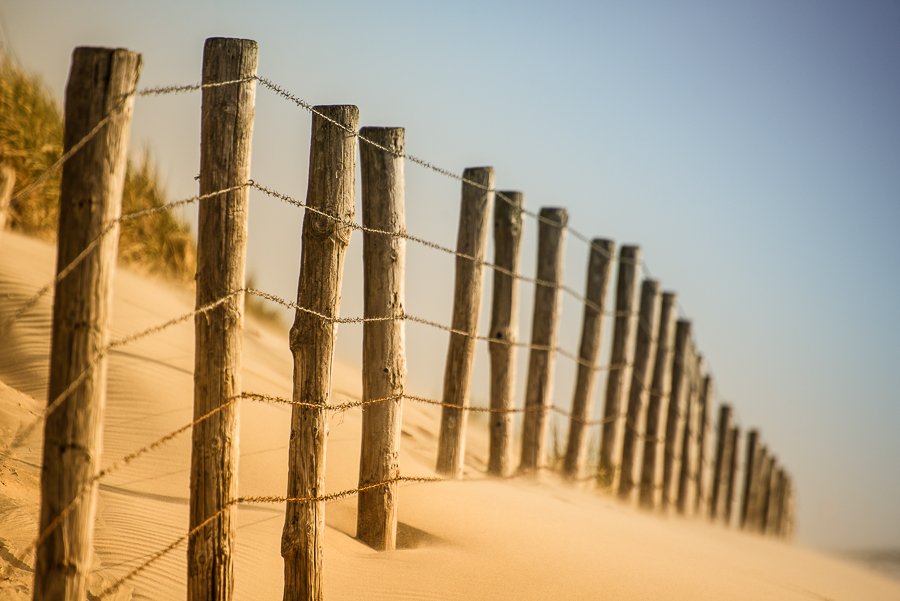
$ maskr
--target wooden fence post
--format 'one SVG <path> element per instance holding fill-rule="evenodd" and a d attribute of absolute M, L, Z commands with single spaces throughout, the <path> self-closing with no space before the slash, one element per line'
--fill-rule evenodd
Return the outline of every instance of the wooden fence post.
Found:
<path fill-rule="evenodd" d="M 755 501 L 757 477 L 759 471 L 761 455 L 760 448 L 761 444 L 759 432 L 755 429 L 748 432 L 747 447 L 745 458 L 744 483 L 742 501 L 739 520 L 739 524 L 740 528 L 745 530 L 752 529 L 752 512 Z"/>
<path fill-rule="evenodd" d="M 696 481 L 697 491 L 695 512 L 699 515 L 707 515 L 709 508 L 711 480 L 711 475 L 710 447 L 709 442 L 711 405 L 714 398 L 714 381 L 711 375 L 707 375 L 702 378 L 698 410 L 699 427 L 698 434 L 698 452 Z"/>
<path fill-rule="evenodd" d="M 602 339 L 603 312 L 606 306 L 606 300 L 615 247 L 613 240 L 596 238 L 591 241 L 585 298 L 587 301 L 584 307 L 579 357 L 581 361 L 578 365 L 572 405 L 572 413 L 563 470 L 570 479 L 578 480 L 583 477 L 587 460 L 589 436 L 587 423 L 591 417 L 593 407 L 592 403 L 597 373 L 596 365 L 599 357 Z"/>
<path fill-rule="evenodd" d="M 640 482 L 638 447 L 639 443 L 645 438 L 645 428 L 647 401 L 652 381 L 657 342 L 656 338 L 660 308 L 660 284 L 657 280 L 645 279 L 642 285 L 639 320 L 637 329 L 631 382 L 623 441 L 621 477 L 619 482 L 618 495 L 622 499 L 630 503 Z"/>
<path fill-rule="evenodd" d="M 781 505 L 783 484 L 783 470 L 779 465 L 772 470 L 770 482 L 769 499 L 767 510 L 765 530 L 765 534 L 771 536 L 778 536 L 779 534 Z"/>
<path fill-rule="evenodd" d="M 789 542 L 793 539 L 794 527 L 794 492 L 792 479 L 788 473 L 785 478 L 784 489 L 783 495 L 784 499 L 781 520 L 781 537 Z"/>
<path fill-rule="evenodd" d="M 323 214 L 307 211 L 304 218 L 297 304 L 318 314 L 297 310 L 290 334 L 290 346 L 294 362 L 293 401 L 315 406 L 293 405 L 291 426 L 287 496 L 294 499 L 320 497 L 324 492 L 325 454 L 327 434 L 326 409 L 331 391 L 336 324 L 331 320 L 339 316 L 341 284 L 345 252 L 350 239 L 351 227 L 336 220 L 350 221 L 354 216 L 356 137 L 359 115 L 357 107 L 351 105 L 315 106 L 312 123 L 307 205 Z M 323 595 L 324 501 L 288 501 L 281 547 L 285 565 L 284 601 L 322 601 Z"/>
<path fill-rule="evenodd" d="M 687 320 L 678 320 L 676 327 L 675 345 L 671 376 L 670 399 L 667 412 L 662 494 L 662 506 L 665 512 L 675 507 L 677 499 L 681 460 L 686 406 L 689 389 L 689 366 L 688 362 L 691 333 L 691 322 Z"/>
<path fill-rule="evenodd" d="M 470 183 L 463 183 L 457 244 L 457 252 L 476 259 L 457 257 L 454 290 L 454 302 L 451 328 L 468 334 L 450 333 L 443 385 L 443 403 L 468 408 L 483 283 L 483 270 L 494 195 L 494 171 L 492 167 L 466 168 L 462 177 Z M 467 410 L 443 405 L 442 409 L 436 470 L 439 474 L 456 478 L 461 476 L 463 467 Z"/>
<path fill-rule="evenodd" d="M 512 471 L 513 415 L 510 411 L 514 408 L 515 364 L 516 349 L 514 345 L 518 338 L 518 311 L 519 283 L 516 277 L 495 268 L 493 278 L 493 291 L 489 346 L 490 364 L 490 407 L 493 411 L 489 419 L 490 439 L 488 473 L 497 476 L 506 476 Z M 524 194 L 516 191 L 498 192 L 494 208 L 494 229 L 495 265 L 513 274 L 518 273 L 520 260 L 523 225 Z"/>
<path fill-rule="evenodd" d="M 92 562 L 92 546 L 97 484 L 91 480 L 99 470 L 106 387 L 105 349 L 108 343 L 113 290 L 111 286 L 116 259 L 119 229 L 116 225 L 106 234 L 99 246 L 56 286 L 53 311 L 48 402 L 53 402 L 81 377 L 83 381 L 47 416 L 44 426 L 40 527 L 42 533 L 72 502 L 75 506 L 59 526 L 39 545 L 36 557 L 34 600 L 84 600 Z M 64 164 L 61 181 L 57 273 L 63 270 L 120 215 L 131 117 L 133 110 L 133 95 L 142 63 L 141 55 L 122 49 L 76 47 L 66 90 L 64 148 L 67 152 L 107 116 L 111 117 L 107 125 Z"/>
<path fill-rule="evenodd" d="M 0 165 L 0 236 L 5 228 L 8 217 L 13 190 L 15 186 L 16 174 L 12 166 L 2 162 Z"/>
<path fill-rule="evenodd" d="M 771 496 L 772 488 L 772 475 L 777 469 L 778 459 L 767 450 L 766 459 L 760 477 L 760 484 L 757 508 L 756 509 L 756 531 L 762 534 L 766 534 L 766 522 L 769 517 L 769 504 L 772 500 Z"/>
<path fill-rule="evenodd" d="M 639 501 L 641 507 L 653 511 L 660 506 L 661 494 L 664 442 L 663 420 L 668 408 L 675 334 L 675 324 L 677 297 L 675 293 L 665 292 L 662 296 L 659 325 L 657 337 L 657 346 L 647 412 Z"/>
<path fill-rule="evenodd" d="M 598 478 L 602 486 L 614 491 L 618 483 L 620 460 L 618 453 L 621 448 L 621 436 L 624 399 L 627 398 L 634 344 L 637 307 L 638 303 L 637 286 L 640 263 L 640 247 L 627 245 L 620 247 L 616 293 L 616 313 L 604 407 Z"/>
<path fill-rule="evenodd" d="M 243 330 L 244 293 L 238 293 L 214 309 L 195 316 L 194 401 L 193 417 L 197 419 L 225 405 L 230 405 L 192 428 L 189 529 L 194 529 L 216 515 L 221 514 L 188 542 L 188 600 L 225 600 L 232 599 L 234 585 L 234 545 L 237 507 L 232 504 L 238 489 L 238 442 L 239 406 L 234 397 L 241 394 L 241 361 Z M 255 81 L 202 89 L 200 194 L 207 194 L 241 185 L 249 181 L 255 94 Z M 199 208 L 196 285 L 196 307 L 200 308 L 242 289 L 245 284 L 248 206 L 248 189 L 244 187 L 203 201 Z M 254 77 L 257 65 L 257 43 L 251 40 L 208 38 L 204 47 L 202 82 L 208 84 Z"/>
<path fill-rule="evenodd" d="M 404 279 L 406 243 L 405 238 L 363 232 L 364 318 L 395 317 L 394 321 L 363 322 L 363 401 L 370 401 L 398 396 L 404 393 L 407 371 L 405 357 L 405 323 L 402 318 L 405 301 Z M 360 146 L 363 226 L 370 228 L 405 235 L 404 174 L 404 128 L 366 127 L 361 130 L 361 136 L 391 151 L 364 142 Z M 359 485 L 363 487 L 389 481 L 399 476 L 402 398 L 363 406 Z M 398 481 L 380 487 L 361 491 L 358 496 L 357 537 L 376 550 L 393 550 L 396 546 Z"/>
<path fill-rule="evenodd" d="M 730 463 L 726 464 L 727 474 L 727 487 L 725 495 L 724 521 L 726 527 L 731 527 L 733 511 L 737 487 L 738 458 L 740 437 L 740 427 L 734 426 L 731 430 L 727 443 L 729 447 L 728 456 Z"/>
<path fill-rule="evenodd" d="M 754 470 L 754 480 L 750 490 L 750 504 L 748 508 L 747 523 L 747 530 L 758 533 L 760 524 L 760 508 L 764 503 L 762 492 L 763 490 L 763 483 L 767 470 L 770 459 L 765 445 L 758 442 L 758 447 Z"/>
<path fill-rule="evenodd" d="M 677 506 L 678 513 L 685 516 L 692 516 L 695 504 L 697 472 L 700 467 L 698 463 L 699 433 L 699 404 L 701 375 L 705 367 L 705 361 L 702 355 L 696 352 L 691 344 L 691 350 L 689 368 L 689 377 L 690 381 L 685 413 L 684 433 L 682 439 L 681 467 L 679 476 Z"/>
<path fill-rule="evenodd" d="M 565 238 L 565 231 L 568 215 L 564 208 L 541 208 L 540 215 L 537 256 L 537 280 L 541 282 L 535 285 L 531 344 L 525 394 L 525 407 L 527 411 L 524 417 L 520 471 L 527 472 L 545 467 L 546 444 L 549 427 L 549 410 L 552 405 L 552 384 L 558 333 L 558 323 L 561 307 Z"/>
<path fill-rule="evenodd" d="M 727 457 L 728 445 L 728 440 L 731 430 L 732 406 L 723 403 L 720 407 L 717 432 L 713 477 L 711 488 L 711 497 L 709 511 L 709 517 L 715 523 L 724 513 L 720 508 L 725 498 L 725 492 L 727 484 L 727 466 L 731 459 Z"/>

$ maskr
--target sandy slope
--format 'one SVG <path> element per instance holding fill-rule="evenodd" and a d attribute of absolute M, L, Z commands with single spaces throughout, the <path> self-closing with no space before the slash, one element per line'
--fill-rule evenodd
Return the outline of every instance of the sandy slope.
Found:
<path fill-rule="evenodd" d="M 401 496 L 400 551 L 377 554 L 355 539 L 355 497 L 327 505 L 326 594 L 329 599 L 762 599 L 899 600 L 900 583 L 808 550 L 691 521 L 645 515 L 594 493 L 576 491 L 548 476 L 543 482 L 481 480 L 486 448 L 484 427 L 470 427 L 468 475 L 478 481 L 403 485 Z M 187 530 L 189 435 L 185 435 L 102 481 L 96 537 L 96 573 L 93 591 L 121 576 Z M 191 421 L 192 324 L 187 323 L 114 352 L 110 358 L 103 461 L 104 465 Z M 46 299 L 1 337 L 0 351 L 0 445 L 31 421 L 46 401 L 50 302 Z M 245 401 L 241 409 L 240 495 L 283 495 L 285 490 L 289 408 Z M 280 599 L 283 566 L 279 553 L 283 506 L 240 507 L 237 549 L 237 599 Z M 12 458 L 0 458 L 0 569 L 25 547 L 34 534 L 39 494 L 40 428 Z M 119 269 L 116 282 L 113 339 L 152 326 L 189 311 L 194 301 L 189 292 Z M 5 320 L 26 295 L 50 280 L 56 256 L 51 246 L 5 231 L 0 238 L 0 320 Z M 243 383 L 245 390 L 280 395 L 289 394 L 291 363 L 285 337 L 249 324 L 245 335 Z M 404 408 L 401 471 L 406 475 L 433 475 L 438 412 L 434 408 L 408 403 Z M 330 420 L 326 479 L 329 492 L 355 487 L 361 415 L 353 410 Z M 139 599 L 184 599 L 185 553 L 183 546 L 134 579 L 120 597 Z M 12 579 L 1 583 L 1 598 L 29 598 L 33 557 L 15 566 Z M 359 375 L 345 366 L 337 366 L 335 381 L 336 399 L 359 397 Z"/>

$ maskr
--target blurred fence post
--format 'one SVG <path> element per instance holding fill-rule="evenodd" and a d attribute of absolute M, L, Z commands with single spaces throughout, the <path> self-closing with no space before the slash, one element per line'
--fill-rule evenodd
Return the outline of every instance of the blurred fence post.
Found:
<path fill-rule="evenodd" d="M 777 462 L 776 457 L 763 447 L 765 455 L 763 465 L 760 474 L 755 517 L 755 531 L 763 535 L 766 531 L 766 521 L 768 516 L 772 478 L 773 473 Z"/>
<path fill-rule="evenodd" d="M 315 106 L 312 124 L 307 205 L 318 212 L 306 211 L 303 225 L 301 262 L 297 298 L 298 305 L 315 313 L 297 310 L 290 334 L 290 347 L 294 362 L 293 401 L 306 404 L 293 406 L 289 447 L 287 495 L 291 499 L 320 497 L 324 492 L 325 456 L 327 433 L 326 409 L 331 392 L 334 350 L 337 328 L 332 319 L 339 317 L 341 284 L 345 252 L 350 240 L 351 227 L 345 223 L 353 219 L 355 211 L 356 132 L 359 118 L 358 107 L 350 105 Z M 285 565 L 284 599 L 291 601 L 322 601 L 323 595 L 324 500 L 309 501 L 289 501 L 287 505 L 281 547 Z"/>
<path fill-rule="evenodd" d="M 729 448 L 728 453 L 729 463 L 726 464 L 727 474 L 727 487 L 725 495 L 724 521 L 726 527 L 731 527 L 733 511 L 737 487 L 738 460 L 740 437 L 740 428 L 737 426 L 732 427 L 727 441 Z"/>
<path fill-rule="evenodd" d="M 716 441 L 716 445 L 709 514 L 710 519 L 715 523 L 724 513 L 720 508 L 724 501 L 728 478 L 726 465 L 730 463 L 730 459 L 727 455 L 728 447 L 728 439 L 731 429 L 732 407 L 723 403 L 720 407 Z"/>
<path fill-rule="evenodd" d="M 464 460 L 467 411 L 469 400 L 483 285 L 483 273 L 494 194 L 494 171 L 492 167 L 466 168 L 463 175 L 462 195 L 457 243 L 457 252 L 467 257 L 456 256 L 452 329 L 463 333 L 450 333 L 443 385 L 443 402 L 457 407 L 442 406 L 436 471 L 441 475 L 457 478 L 461 476 Z"/>
<path fill-rule="evenodd" d="M 645 437 L 645 429 L 647 401 L 652 380 L 657 342 L 656 338 L 660 308 L 660 284 L 657 280 L 645 279 L 642 285 L 639 317 L 633 363 L 632 375 L 623 440 L 621 476 L 619 481 L 618 494 L 621 499 L 630 502 L 633 497 L 633 492 L 639 485 L 640 480 L 638 446 Z"/>
<path fill-rule="evenodd" d="M 752 529 L 752 512 L 755 501 L 758 474 L 760 465 L 761 454 L 760 449 L 761 444 L 758 430 L 753 429 L 748 432 L 747 447 L 745 458 L 745 463 L 743 493 L 739 522 L 740 528 L 745 530 Z"/>
<path fill-rule="evenodd" d="M 244 187 L 203 201 L 199 208 L 196 285 L 196 309 L 233 294 L 228 300 L 210 311 L 195 316 L 194 399 L 193 418 L 197 419 L 215 410 L 220 411 L 192 428 L 192 439 L 189 522 L 191 530 L 218 515 L 188 541 L 188 599 L 226 601 L 232 598 L 234 586 L 234 545 L 237 507 L 232 504 L 238 489 L 238 438 L 239 406 L 234 397 L 241 394 L 241 363 L 244 311 L 244 292 L 234 293 L 244 288 L 248 221 L 248 189 Z M 200 193 L 207 194 L 245 184 L 249 179 L 255 96 L 255 81 L 205 88 L 202 93 Z M 256 74 L 258 49 L 255 41 L 223 38 L 208 38 L 204 47 L 202 82 L 208 84 L 247 78 Z"/>
<path fill-rule="evenodd" d="M 662 296 L 656 353 L 646 419 L 644 447 L 642 462 L 639 506 L 652 511 L 660 507 L 661 495 L 664 444 L 663 419 L 667 412 L 672 370 L 672 355 L 674 350 L 677 297 L 674 292 L 665 292 Z"/>
<path fill-rule="evenodd" d="M 699 407 L 701 375 L 705 367 L 705 359 L 691 346 L 689 364 L 689 389 L 685 413 L 684 433 L 682 439 L 682 457 L 678 488 L 677 507 L 678 513 L 685 516 L 692 516 L 694 508 L 694 500 L 697 493 L 696 486 L 696 475 L 699 468 L 698 462 L 699 432 Z"/>
<path fill-rule="evenodd" d="M 15 186 L 16 176 L 15 170 L 9 164 L 3 163 L 0 166 L 0 236 L 5 228 L 9 213 L 13 190 Z"/>
<path fill-rule="evenodd" d="M 710 433 L 710 423 L 711 405 L 714 398 L 714 383 L 711 375 L 705 375 L 701 381 L 698 414 L 699 421 L 698 432 L 698 453 L 696 482 L 697 490 L 695 512 L 699 515 L 707 515 L 710 499 L 711 475 L 710 447 L 709 443 Z"/>
<path fill-rule="evenodd" d="M 616 292 L 615 322 L 604 406 L 598 477 L 602 486 L 614 491 L 617 487 L 620 466 L 621 434 L 623 419 L 623 404 L 627 396 L 635 334 L 636 317 L 638 302 L 637 287 L 641 253 L 639 246 L 625 245 L 620 248 Z"/>
<path fill-rule="evenodd" d="M 523 427 L 520 471 L 526 472 L 544 467 L 549 421 L 549 410 L 552 405 L 552 385 L 562 293 L 565 240 L 565 231 L 568 215 L 564 208 L 542 208 L 540 212 L 537 257 L 537 270 L 533 311 L 532 334 L 525 394 L 525 412 Z"/>
<path fill-rule="evenodd" d="M 580 362 L 577 367 L 576 381 L 572 405 L 572 413 L 563 470 L 568 477 L 577 480 L 583 477 L 587 460 L 589 439 L 587 422 L 590 421 L 593 407 L 592 403 L 597 374 L 596 366 L 599 358 L 602 339 L 602 328 L 608 288 L 615 249 L 614 241 L 596 238 L 591 241 L 585 298 L 579 356 Z"/>
<path fill-rule="evenodd" d="M 488 473 L 497 476 L 507 476 L 512 468 L 513 414 L 509 412 L 515 406 L 515 361 L 518 332 L 518 309 L 519 283 L 517 278 L 510 274 L 518 274 L 523 227 L 524 194 L 514 191 L 497 192 L 494 208 L 494 231 L 495 265 L 510 273 L 494 269 L 489 349 L 490 361 L 490 407 L 493 411 L 489 418 L 490 439 Z"/>
<path fill-rule="evenodd" d="M 691 322 L 687 320 L 679 320 L 676 327 L 675 348 L 672 366 L 670 396 L 666 425 L 662 496 L 662 509 L 668 511 L 676 505 L 678 493 L 686 407 L 689 390 L 690 367 L 688 363 L 691 338 Z"/>
<path fill-rule="evenodd" d="M 405 324 L 404 320 L 406 239 L 398 236 L 363 232 L 364 318 L 396 317 L 395 320 L 363 322 L 363 402 L 400 396 L 404 392 L 407 373 L 405 354 Z M 359 482 L 360 488 L 390 481 L 381 487 L 360 491 L 358 498 L 357 537 L 376 550 L 393 550 L 396 546 L 398 481 L 390 482 L 399 476 L 402 399 L 397 398 L 363 406 Z M 405 235 L 404 174 L 404 128 L 366 127 L 361 130 L 361 135 L 379 146 L 362 142 L 360 148 L 363 225 L 368 228 Z"/>
<path fill-rule="evenodd" d="M 772 470 L 770 481 L 769 500 L 766 518 L 765 534 L 771 536 L 778 536 L 779 534 L 783 483 L 784 473 L 782 467 L 778 466 Z"/>
<path fill-rule="evenodd" d="M 78 47 L 74 52 L 66 92 L 64 142 L 65 152 L 83 139 L 104 117 L 110 121 L 63 165 L 60 194 L 59 238 L 56 273 L 60 273 L 99 237 L 99 245 L 57 285 L 53 306 L 48 402 L 60 404 L 48 414 L 45 421 L 41 489 L 40 532 L 44 531 L 72 503 L 74 508 L 56 529 L 39 544 L 36 554 L 34 600 L 79 600 L 85 598 L 88 578 L 91 572 L 97 484 L 92 479 L 98 473 L 106 389 L 106 355 L 111 317 L 112 283 L 118 244 L 118 226 L 107 229 L 120 215 L 134 92 L 142 62 L 141 55 L 122 49 Z"/>

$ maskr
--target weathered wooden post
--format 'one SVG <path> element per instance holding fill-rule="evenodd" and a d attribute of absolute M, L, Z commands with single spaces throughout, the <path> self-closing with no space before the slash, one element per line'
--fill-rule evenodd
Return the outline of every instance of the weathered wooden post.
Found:
<path fill-rule="evenodd" d="M 46 418 L 44 433 L 40 526 L 42 532 L 81 494 L 67 518 L 38 546 L 36 556 L 34 600 L 84 600 L 92 562 L 92 547 L 97 484 L 90 481 L 98 473 L 106 388 L 106 362 L 102 355 L 108 343 L 112 298 L 112 282 L 118 243 L 118 227 L 112 228 L 93 252 L 57 284 L 54 297 L 48 399 L 51 403 L 86 372 L 84 379 Z M 64 147 L 66 152 L 85 137 L 103 118 L 110 117 L 106 126 L 62 166 L 57 273 L 63 270 L 120 215 L 134 92 L 142 62 L 141 55 L 122 49 L 78 47 L 74 50 L 66 93 Z"/>
<path fill-rule="evenodd" d="M 691 333 L 691 322 L 687 320 L 678 320 L 676 327 L 674 354 L 671 376 L 670 399 L 667 412 L 662 492 L 662 505 L 664 512 L 674 508 L 677 500 L 687 398 L 689 391 L 689 366 L 688 362 Z"/>
<path fill-rule="evenodd" d="M 739 527 L 745 530 L 752 529 L 752 512 L 755 501 L 758 475 L 762 456 L 760 451 L 761 443 L 758 430 L 753 429 L 748 432 L 747 445 L 745 460 L 743 494 L 739 519 Z"/>
<path fill-rule="evenodd" d="M 450 333 L 443 387 L 443 403 L 467 408 L 469 399 L 483 284 L 483 262 L 485 258 L 492 206 L 494 201 L 494 171 L 492 167 L 466 168 L 462 178 L 476 185 L 463 182 L 457 245 L 457 252 L 472 258 L 457 257 L 454 290 L 454 302 L 451 328 L 467 334 Z M 442 410 L 436 470 L 439 474 L 456 478 L 461 476 L 463 466 L 467 410 L 443 405 Z"/>
<path fill-rule="evenodd" d="M 711 468 L 709 439 L 710 435 L 710 421 L 711 407 L 715 395 L 714 388 L 714 381 L 711 375 L 707 375 L 702 378 L 698 409 L 699 424 L 698 429 L 698 453 L 696 483 L 697 491 L 695 512 L 699 515 L 706 515 L 709 509 L 711 481 Z"/>
<path fill-rule="evenodd" d="M 783 484 L 783 469 L 779 466 L 773 466 L 770 479 L 769 498 L 765 523 L 765 534 L 771 536 L 779 536 L 779 531 Z"/>
<path fill-rule="evenodd" d="M 596 238 L 592 240 L 590 249 L 583 320 L 575 388 L 573 395 L 572 413 L 563 470 L 568 477 L 577 480 L 583 477 L 587 460 L 589 436 L 587 423 L 590 419 L 593 408 L 592 402 L 597 373 L 596 367 L 601 347 L 603 317 L 615 247 L 613 240 Z"/>
<path fill-rule="evenodd" d="M 304 218 L 300 272 L 298 285 L 297 304 L 318 314 L 297 310 L 290 334 L 290 346 L 294 362 L 293 401 L 313 405 L 293 406 L 289 452 L 287 496 L 294 499 L 320 497 L 324 491 L 325 455 L 327 432 L 326 410 L 331 392 L 334 349 L 337 328 L 332 319 L 339 317 L 341 285 L 345 252 L 350 239 L 351 227 L 345 223 L 354 217 L 356 137 L 359 115 L 357 107 L 349 105 L 315 106 L 312 123 L 307 205 L 323 214 L 307 211 Z M 281 551 L 285 564 L 284 601 L 322 601 L 323 593 L 324 501 L 288 501 L 282 538 Z"/>
<path fill-rule="evenodd" d="M 640 246 L 626 245 L 620 247 L 616 293 L 616 313 L 604 407 L 598 475 L 598 479 L 602 486 L 614 491 L 618 483 L 620 464 L 621 434 L 624 402 L 628 395 L 628 387 L 631 371 L 630 361 L 634 346 L 636 318 L 638 302 L 637 287 L 640 264 Z"/>
<path fill-rule="evenodd" d="M 724 520 L 727 528 L 732 524 L 732 517 L 737 487 L 738 458 L 740 437 L 740 427 L 734 426 L 731 430 L 728 440 L 729 447 L 728 456 L 730 460 L 730 465 L 727 465 L 728 470 L 727 487 L 725 498 Z"/>
<path fill-rule="evenodd" d="M 758 531 L 759 525 L 759 509 L 762 502 L 762 482 L 769 458 L 767 452 L 765 445 L 760 442 L 757 443 L 756 457 L 754 461 L 753 478 L 749 491 L 750 495 L 749 504 L 747 511 L 746 524 L 746 529 L 753 532 Z"/>
<path fill-rule="evenodd" d="M 732 406 L 723 403 L 720 407 L 717 432 L 713 476 L 711 488 L 711 496 L 709 510 L 709 517 L 714 523 L 724 514 L 723 510 L 727 483 L 727 468 L 731 458 L 726 456 L 729 449 L 728 440 L 731 430 Z"/>
<path fill-rule="evenodd" d="M 690 381 L 682 442 L 681 467 L 679 477 L 677 504 L 678 513 L 685 516 L 692 516 L 695 504 L 694 500 L 697 493 L 696 486 L 698 466 L 699 403 L 701 375 L 705 367 L 705 361 L 702 355 L 696 352 L 691 344 L 689 375 Z"/>
<path fill-rule="evenodd" d="M 564 208 L 542 208 L 540 212 L 537 257 L 537 279 L 540 283 L 535 285 L 531 343 L 525 393 L 525 404 L 526 412 L 524 418 L 520 471 L 526 472 L 542 468 L 545 462 L 547 434 L 549 429 L 549 409 L 552 405 L 552 385 L 554 364 L 558 335 L 557 331 L 561 305 L 565 240 L 565 231 L 568 215 Z"/>
<path fill-rule="evenodd" d="M 231 504 L 237 495 L 239 405 L 232 400 L 242 392 L 241 382 L 244 294 L 239 293 L 214 309 L 195 317 L 194 420 L 228 404 L 230 405 L 193 427 L 190 490 L 190 530 L 224 510 L 221 515 L 188 541 L 188 599 L 225 601 L 232 598 L 234 587 L 234 545 L 237 507 Z M 255 95 L 255 81 L 205 88 L 202 95 L 200 195 L 241 185 L 249 181 Z M 241 188 L 203 201 L 199 208 L 196 289 L 196 307 L 200 308 L 244 288 L 248 221 L 248 188 Z M 255 41 L 223 38 L 209 38 L 204 45 L 202 83 L 211 84 L 253 77 L 256 71 L 258 49 Z"/>
<path fill-rule="evenodd" d="M 653 511 L 659 508 L 661 501 L 661 493 L 664 444 L 665 444 L 663 426 L 668 407 L 674 349 L 677 297 L 675 293 L 665 292 L 662 296 L 656 353 L 646 419 L 644 450 L 642 463 L 639 502 L 641 507 Z"/>
<path fill-rule="evenodd" d="M 399 396 L 404 392 L 406 379 L 404 303 L 406 241 L 403 237 L 363 232 L 364 318 L 396 317 L 395 321 L 373 321 L 363 323 L 363 402 Z M 361 130 L 361 136 L 379 145 L 361 143 L 360 148 L 363 225 L 368 228 L 405 235 L 404 172 L 404 128 L 366 127 Z M 363 406 L 359 484 L 361 488 L 392 480 L 399 476 L 402 398 Z M 376 550 L 393 550 L 396 546 L 398 481 L 380 487 L 363 490 L 358 495 L 357 537 Z"/>
<path fill-rule="evenodd" d="M 642 285 L 639 320 L 637 329 L 631 382 L 623 441 L 621 479 L 619 483 L 618 496 L 625 501 L 631 502 L 634 496 L 633 492 L 639 487 L 640 479 L 639 467 L 641 466 L 638 448 L 639 442 L 644 438 L 647 402 L 652 381 L 657 342 L 656 338 L 660 308 L 660 284 L 657 280 L 645 279 Z"/>
<path fill-rule="evenodd" d="M 0 165 L 0 232 L 4 231 L 8 216 L 13 190 L 15 186 L 16 176 L 14 169 L 9 165 L 4 163 Z"/>
<path fill-rule="evenodd" d="M 787 541 L 792 541 L 794 530 L 794 492 L 792 479 L 789 474 L 786 474 L 784 485 L 783 500 L 783 506 L 781 514 L 781 524 L 780 529 L 781 537 Z"/>
<path fill-rule="evenodd" d="M 518 309 L 519 287 L 518 279 L 511 274 L 518 274 L 523 226 L 524 194 L 514 191 L 502 191 L 497 194 L 494 207 L 494 231 L 495 265 L 507 271 L 494 270 L 489 350 L 490 358 L 490 406 L 493 411 L 489 417 L 490 443 L 489 450 L 488 473 L 497 476 L 507 476 L 512 470 L 513 419 L 511 411 L 515 406 L 514 384 L 516 344 L 518 337 Z"/>
<path fill-rule="evenodd" d="M 766 528 L 766 520 L 768 515 L 770 496 L 772 474 L 776 468 L 777 458 L 764 446 L 765 456 L 763 466 L 760 476 L 760 485 L 757 505 L 756 520 L 756 531 L 764 535 Z"/>

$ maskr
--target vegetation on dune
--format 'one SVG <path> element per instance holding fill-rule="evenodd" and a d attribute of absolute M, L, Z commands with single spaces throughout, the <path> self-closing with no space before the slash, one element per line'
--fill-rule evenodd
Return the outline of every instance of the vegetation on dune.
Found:
<path fill-rule="evenodd" d="M 11 165 L 16 177 L 13 196 L 31 185 L 58 160 L 62 153 L 63 117 L 60 106 L 38 78 L 25 72 L 6 57 L 0 57 L 0 164 Z M 120 229 L 119 256 L 123 262 L 137 265 L 151 272 L 182 281 L 193 281 L 196 265 L 196 248 L 188 225 L 170 212 L 162 212 L 123 223 Z M 7 227 L 35 236 L 51 240 L 56 238 L 59 210 L 60 169 L 38 187 L 18 200 L 10 210 Z M 123 214 L 160 206 L 168 201 L 166 192 L 159 179 L 149 153 L 145 152 L 137 163 L 129 159 L 123 194 Z"/>

